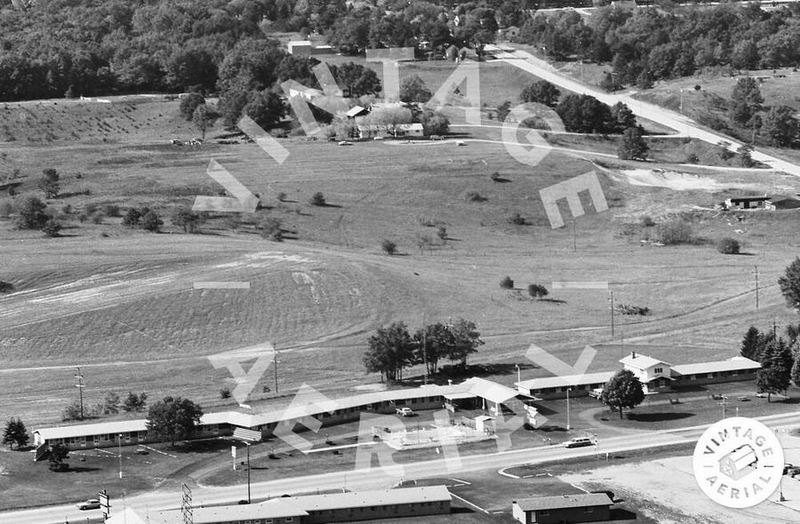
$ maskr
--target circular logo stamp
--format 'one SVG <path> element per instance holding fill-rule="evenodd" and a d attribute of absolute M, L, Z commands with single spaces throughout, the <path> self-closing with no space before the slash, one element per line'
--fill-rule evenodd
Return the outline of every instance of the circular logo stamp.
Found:
<path fill-rule="evenodd" d="M 724 506 L 732 508 L 747 508 L 763 502 L 778 488 L 783 472 L 784 459 L 783 450 L 775 434 L 765 425 L 755 420 L 744 417 L 731 417 L 715 423 L 706 430 L 697 442 L 693 456 L 693 468 L 696 480 L 702 491 L 711 499 Z"/>

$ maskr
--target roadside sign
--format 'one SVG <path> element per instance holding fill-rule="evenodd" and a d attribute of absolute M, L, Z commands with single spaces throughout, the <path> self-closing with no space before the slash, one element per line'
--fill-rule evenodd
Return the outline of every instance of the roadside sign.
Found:
<path fill-rule="evenodd" d="M 233 438 L 247 442 L 257 442 L 262 439 L 262 435 L 260 431 L 256 431 L 243 428 L 236 428 L 233 433 Z"/>
<path fill-rule="evenodd" d="M 98 497 L 102 511 L 104 519 L 107 519 L 110 514 L 110 509 L 111 505 L 110 504 L 108 495 L 105 489 L 98 492 Z"/>

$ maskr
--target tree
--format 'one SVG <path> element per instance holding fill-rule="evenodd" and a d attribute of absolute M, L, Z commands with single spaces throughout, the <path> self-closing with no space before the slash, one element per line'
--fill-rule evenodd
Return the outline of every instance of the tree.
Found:
<path fill-rule="evenodd" d="M 743 167 L 752 167 L 756 164 L 752 158 L 753 145 L 748 144 L 742 144 L 737 150 L 737 152 L 740 156 L 740 162 Z"/>
<path fill-rule="evenodd" d="M 118 394 L 110 391 L 106 395 L 103 404 L 102 410 L 103 414 L 115 414 L 119 413 L 120 403 L 120 398 Z"/>
<path fill-rule="evenodd" d="M 242 113 L 247 115 L 263 128 L 267 129 L 273 127 L 279 123 L 286 113 L 286 107 L 278 94 L 271 91 L 265 91 L 260 93 L 252 93 L 249 97 L 247 104 L 242 109 Z"/>
<path fill-rule="evenodd" d="M 148 231 L 154 232 L 158 232 L 163 224 L 163 221 L 155 211 L 150 210 L 141 218 L 141 227 Z"/>
<path fill-rule="evenodd" d="M 616 125 L 613 120 L 610 107 L 591 96 L 571 94 L 561 98 L 555 110 L 562 121 L 567 131 L 582 133 L 608 133 L 616 131 Z"/>
<path fill-rule="evenodd" d="M 394 322 L 387 328 L 379 328 L 375 334 L 369 338 L 369 348 L 362 359 L 368 372 L 380 372 L 383 380 L 384 376 L 387 381 L 393 381 L 402 380 L 402 370 L 414 361 L 414 342 L 404 322 Z"/>
<path fill-rule="evenodd" d="M 59 181 L 59 175 L 54 168 L 43 169 L 43 174 L 38 183 L 38 187 L 44 194 L 46 199 L 55 198 L 58 196 L 60 188 Z"/>
<path fill-rule="evenodd" d="M 201 105 L 197 106 L 192 116 L 192 122 L 202 133 L 201 137 L 204 141 L 207 128 L 212 125 L 218 116 L 215 112 L 210 109 L 205 103 Z"/>
<path fill-rule="evenodd" d="M 782 293 L 788 305 L 797 311 L 800 310 L 800 257 L 796 257 L 796 259 L 786 268 L 783 276 L 779 277 L 778 283 Z"/>
<path fill-rule="evenodd" d="M 732 92 L 732 116 L 734 120 L 741 125 L 745 125 L 755 113 L 759 111 L 764 100 L 760 92 L 760 88 L 756 79 L 751 77 L 745 77 L 739 79 Z"/>
<path fill-rule="evenodd" d="M 621 420 L 623 417 L 623 408 L 633 408 L 643 402 L 644 398 L 644 394 L 643 387 L 639 379 L 629 370 L 624 369 L 619 371 L 604 385 L 600 400 L 606 405 L 613 409 L 618 409 Z"/>
<path fill-rule="evenodd" d="M 452 361 L 460 361 L 460 365 L 462 369 L 466 369 L 467 359 L 470 354 L 477 352 L 477 348 L 485 343 L 480 339 L 480 335 L 474 322 L 460 318 L 448 326 L 453 338 L 452 346 L 448 347 L 448 358 Z"/>
<path fill-rule="evenodd" d="M 384 239 L 381 244 L 381 248 L 386 254 L 391 256 L 395 254 L 397 249 L 396 243 L 388 239 Z"/>
<path fill-rule="evenodd" d="M 174 211 L 171 218 L 172 224 L 182 228 L 185 233 L 196 233 L 199 225 L 203 221 L 203 217 L 201 214 L 193 212 L 188 206 L 181 206 Z"/>
<path fill-rule="evenodd" d="M 122 220 L 122 224 L 129 227 L 136 227 L 139 225 L 141 218 L 141 214 L 139 210 L 135 208 L 129 208 Z"/>
<path fill-rule="evenodd" d="M 52 471 L 66 471 L 69 467 L 65 460 L 68 458 L 69 454 L 67 447 L 61 444 L 54 444 L 49 446 L 49 469 Z"/>
<path fill-rule="evenodd" d="M 496 109 L 497 120 L 500 122 L 504 122 L 511 110 L 511 105 L 510 101 L 505 101 L 500 105 Z"/>
<path fill-rule="evenodd" d="M 143 392 L 138 395 L 130 391 L 122 407 L 124 411 L 129 412 L 138 412 L 143 411 L 146 405 L 147 394 Z"/>
<path fill-rule="evenodd" d="M 638 127 L 635 115 L 626 104 L 619 102 L 612 106 L 611 109 L 612 124 L 620 133 L 629 128 Z"/>
<path fill-rule="evenodd" d="M 623 133 L 618 148 L 618 158 L 625 160 L 646 160 L 649 148 L 642 135 L 639 127 L 628 127 Z"/>
<path fill-rule="evenodd" d="M 533 102 L 542 104 L 554 108 L 557 104 L 561 93 L 559 89 L 551 83 L 544 80 L 540 80 L 531 83 L 524 88 L 521 93 L 520 98 L 522 102 Z"/>
<path fill-rule="evenodd" d="M 761 367 L 756 374 L 756 384 L 758 391 L 767 393 L 769 403 L 771 400 L 771 394 L 785 392 L 790 384 L 793 359 L 790 350 L 782 338 L 768 342 L 761 356 Z"/>
<path fill-rule="evenodd" d="M 504 289 L 513 289 L 514 285 L 514 281 L 509 276 L 505 276 L 500 282 L 500 287 Z"/>
<path fill-rule="evenodd" d="M 13 450 L 13 445 L 16 444 L 18 449 L 28 444 L 29 438 L 25 424 L 18 418 L 11 418 L 6 424 L 3 435 L 3 444 L 8 444 Z"/>
<path fill-rule="evenodd" d="M 17 204 L 17 212 L 18 216 L 16 222 L 18 228 L 25 229 L 41 229 L 50 218 L 44 211 L 48 207 L 41 200 L 33 196 L 28 196 Z"/>
<path fill-rule="evenodd" d="M 148 431 L 165 441 L 170 441 L 173 448 L 176 441 L 190 438 L 194 433 L 203 413 L 201 408 L 190 400 L 177 397 L 167 396 L 162 400 L 151 405 L 149 409 L 146 424 Z"/>
<path fill-rule="evenodd" d="M 283 237 L 283 233 L 281 228 L 282 224 L 280 219 L 276 217 L 266 217 L 259 223 L 260 232 L 261 236 L 268 239 L 278 242 L 282 241 Z"/>
<path fill-rule="evenodd" d="M 786 106 L 780 106 L 776 107 L 772 107 L 763 119 L 762 132 L 767 138 L 771 145 L 782 147 L 790 147 L 800 140 L 800 123 L 794 116 L 794 112 L 793 108 Z"/>
<path fill-rule="evenodd" d="M 761 346 L 762 338 L 761 334 L 757 328 L 753 326 L 751 326 L 746 333 L 742 341 L 740 348 L 740 352 L 741 356 L 757 361 L 760 361 Z"/>
<path fill-rule="evenodd" d="M 438 322 L 419 329 L 414 335 L 414 358 L 413 363 L 418 364 L 425 364 L 429 374 L 435 374 L 438 370 L 438 361 L 447 357 L 450 348 L 454 343 L 452 332 L 445 324 Z"/>
<path fill-rule="evenodd" d="M 376 72 L 359 64 L 349 62 L 336 66 L 330 66 L 331 71 L 339 86 L 343 88 L 345 97 L 355 98 L 366 95 L 376 95 L 382 90 L 381 82 Z"/>
<path fill-rule="evenodd" d="M 413 75 L 406 78 L 401 81 L 399 95 L 400 101 L 408 103 L 416 103 L 423 104 L 429 101 L 432 96 L 431 92 L 426 86 L 422 79 L 417 75 Z"/>
<path fill-rule="evenodd" d="M 726 237 L 719 240 L 717 244 L 717 249 L 720 253 L 725 254 L 739 254 L 740 250 L 740 243 L 735 238 Z"/>
<path fill-rule="evenodd" d="M 205 105 L 205 99 L 202 94 L 196 92 L 192 92 L 182 98 L 179 106 L 180 114 L 188 121 L 192 121 L 196 108 Z"/>
<path fill-rule="evenodd" d="M 322 192 L 315 192 L 312 196 L 309 201 L 310 205 L 322 207 L 326 205 L 326 200 Z"/>
<path fill-rule="evenodd" d="M 448 134 L 450 122 L 446 115 L 438 111 L 427 109 L 422 112 L 419 118 L 423 126 L 423 131 L 426 136 Z"/>
<path fill-rule="evenodd" d="M 791 371 L 791 379 L 795 386 L 800 387 L 800 355 L 795 355 L 795 357 Z"/>
<path fill-rule="evenodd" d="M 531 297 L 534 298 L 540 299 L 548 295 L 549 293 L 545 286 L 537 284 L 530 284 L 528 287 L 528 292 Z"/>
<path fill-rule="evenodd" d="M 45 224 L 42 228 L 42 230 L 47 236 L 52 237 L 58 237 L 59 233 L 62 228 L 61 224 L 54 218 L 50 218 Z"/>

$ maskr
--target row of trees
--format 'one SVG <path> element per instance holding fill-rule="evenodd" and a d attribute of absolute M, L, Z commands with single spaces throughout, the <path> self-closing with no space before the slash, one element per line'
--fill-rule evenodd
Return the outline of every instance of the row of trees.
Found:
<path fill-rule="evenodd" d="M 655 8 L 621 9 L 610 6 L 595 10 L 588 21 L 574 11 L 538 14 L 527 20 L 521 29 L 519 40 L 542 49 L 549 57 L 560 60 L 576 57 L 600 63 L 610 61 L 618 83 L 636 84 L 643 88 L 651 88 L 653 80 L 691 75 L 705 67 L 726 66 L 738 69 L 771 68 L 800 65 L 800 6 L 791 5 L 766 12 L 756 4 L 723 3 L 706 9 Z"/>
<path fill-rule="evenodd" d="M 368 372 L 377 372 L 388 381 L 400 381 L 403 377 L 403 369 L 418 364 L 424 364 L 428 374 L 436 374 L 439 370 L 439 362 L 446 359 L 458 363 L 462 370 L 466 368 L 468 356 L 476 352 L 478 347 L 484 344 L 474 322 L 460 318 L 453 322 L 429 324 L 419 329 L 412 335 L 404 322 L 396 322 L 386 327 L 379 328 L 376 333 L 369 338 L 369 347 L 363 358 L 363 362 Z"/>

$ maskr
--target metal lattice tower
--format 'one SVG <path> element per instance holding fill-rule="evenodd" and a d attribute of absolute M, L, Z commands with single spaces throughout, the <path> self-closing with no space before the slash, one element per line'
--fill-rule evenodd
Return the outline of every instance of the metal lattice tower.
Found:
<path fill-rule="evenodd" d="M 181 511 L 183 519 L 183 524 L 193 524 L 192 503 L 192 495 L 191 490 L 185 482 L 182 486 L 183 495 L 182 496 Z"/>

